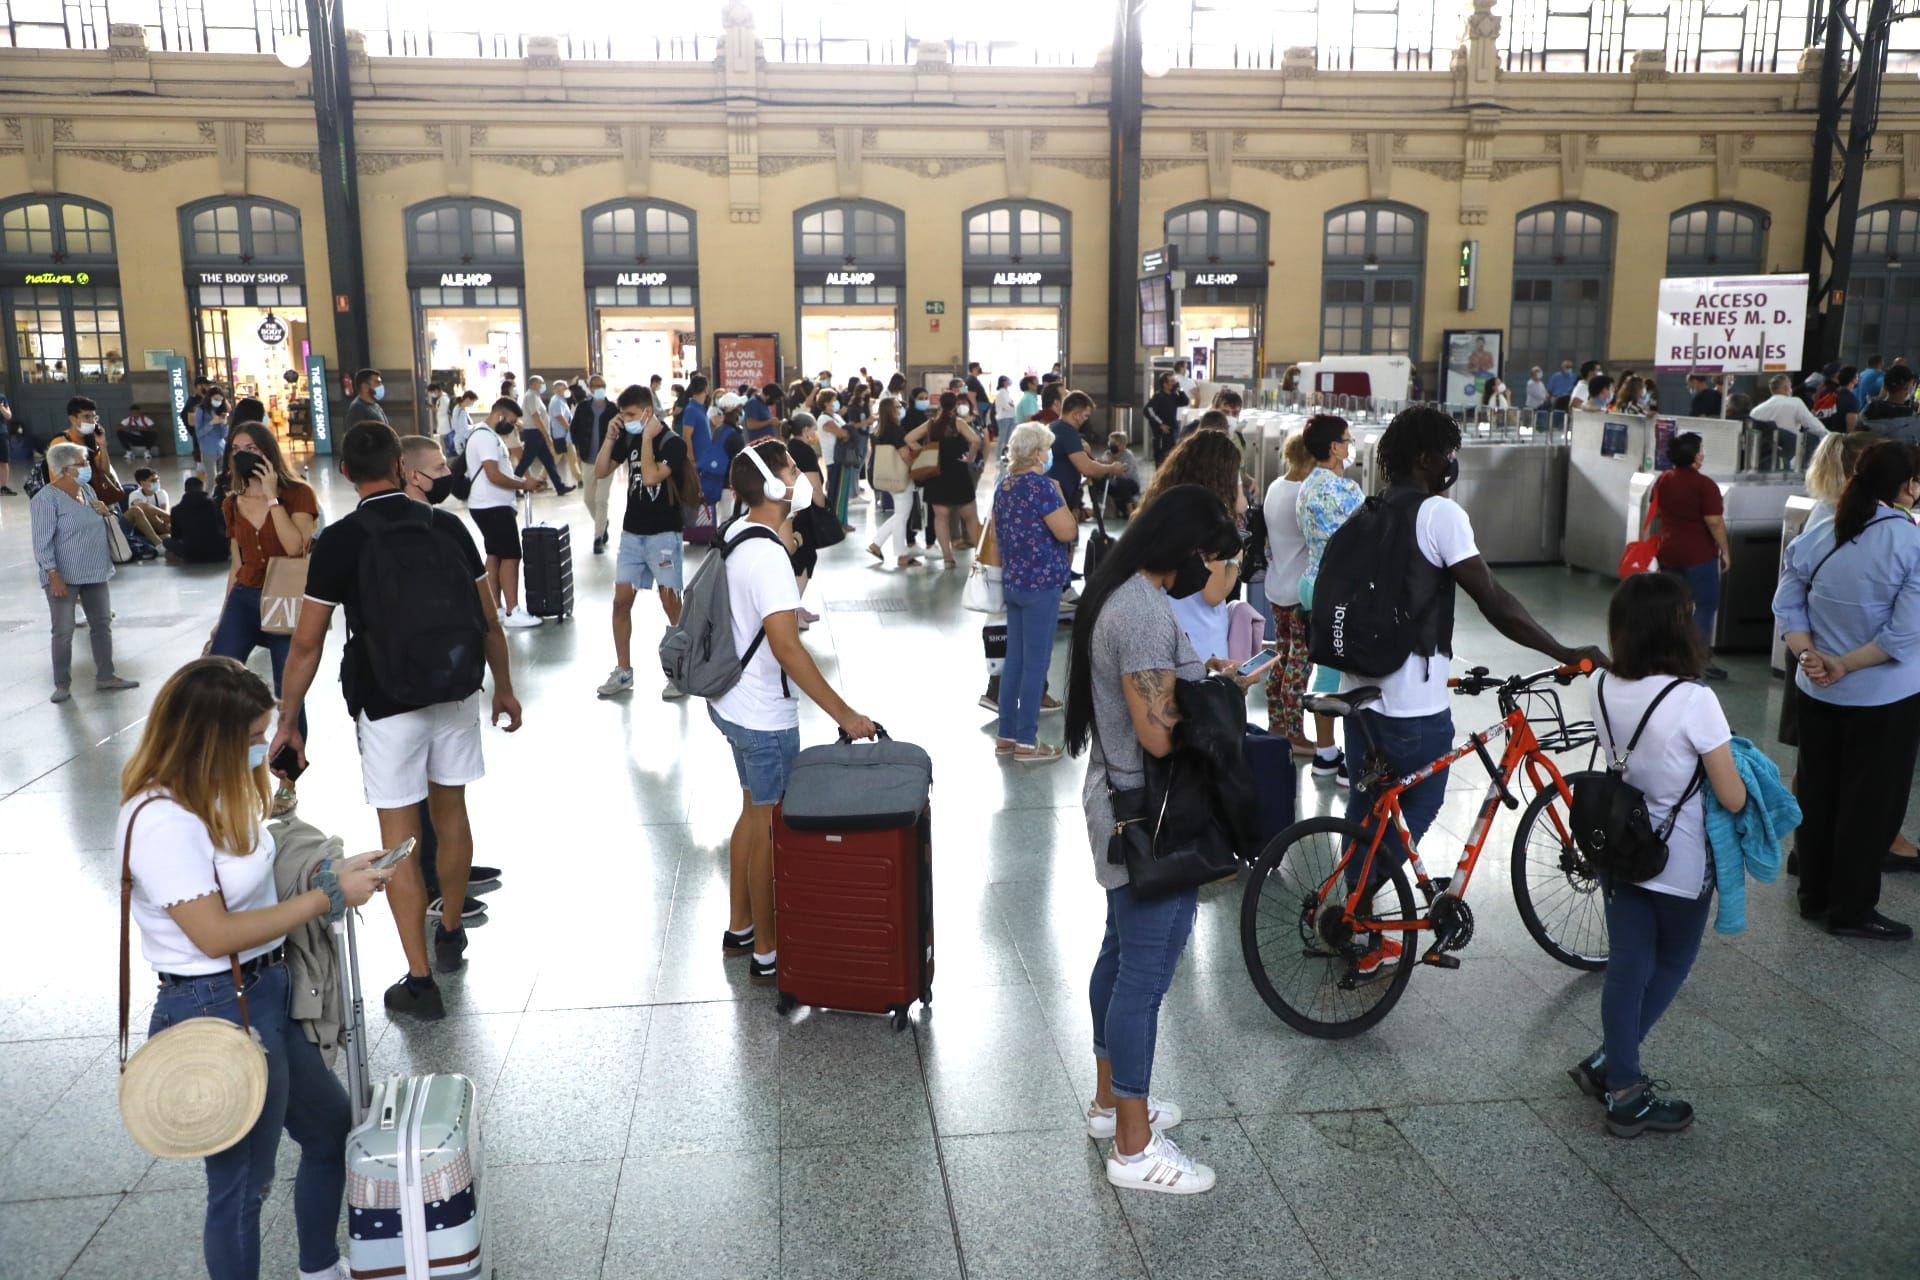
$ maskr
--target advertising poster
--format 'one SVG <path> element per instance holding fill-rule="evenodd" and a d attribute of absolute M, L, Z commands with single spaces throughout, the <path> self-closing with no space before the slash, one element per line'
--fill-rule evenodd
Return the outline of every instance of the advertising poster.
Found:
<path fill-rule="evenodd" d="M 1804 346 L 1809 285 L 1806 274 L 1795 275 L 1662 279 L 1659 288 L 1659 311 L 1656 328 L 1655 368 L 1668 372 L 1741 373 L 1785 372 L 1798 366 Z"/>
<path fill-rule="evenodd" d="M 1670 470 L 1672 464 L 1668 456 L 1668 450 L 1676 433 L 1676 421 L 1670 417 L 1657 417 L 1654 422 L 1654 454 L 1655 470 L 1660 471 Z"/>
<path fill-rule="evenodd" d="M 170 354 L 164 361 L 167 376 L 169 399 L 173 421 L 173 453 L 191 455 L 193 444 L 184 415 L 190 395 L 187 360 Z"/>
<path fill-rule="evenodd" d="M 1216 338 L 1212 350 L 1214 355 L 1211 377 L 1214 381 L 1251 385 L 1255 381 L 1256 351 L 1256 338 Z"/>
<path fill-rule="evenodd" d="M 779 340 L 777 334 L 748 334 L 734 333 L 715 335 L 715 353 L 716 387 L 730 391 L 742 385 L 757 389 L 782 381 L 779 358 Z"/>
<path fill-rule="evenodd" d="M 310 354 L 306 363 L 309 394 L 311 435 L 313 448 L 316 454 L 330 454 L 332 450 L 331 424 L 330 420 L 331 410 L 326 365 L 323 357 Z"/>
<path fill-rule="evenodd" d="M 1441 399 L 1444 404 L 1479 404 L 1487 384 L 1499 375 L 1501 367 L 1503 330 L 1495 329 L 1445 330 L 1442 335 L 1442 376 Z"/>

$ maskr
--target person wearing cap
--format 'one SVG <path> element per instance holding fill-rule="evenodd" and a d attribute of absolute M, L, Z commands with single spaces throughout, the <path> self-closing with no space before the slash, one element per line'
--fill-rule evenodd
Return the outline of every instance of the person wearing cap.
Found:
<path fill-rule="evenodd" d="M 314 920 L 334 918 L 369 901 L 394 873 L 376 868 L 380 850 L 319 865 L 308 890 L 281 901 L 274 878 L 275 841 L 263 823 L 268 805 L 267 738 L 276 702 L 263 681 L 232 658 L 209 657 L 189 662 L 163 684 L 146 721 L 139 746 L 123 772 L 116 846 L 124 851 L 132 920 L 139 925 L 141 954 L 159 978 L 143 1054 L 169 1055 L 168 1030 L 197 1019 L 216 1018 L 248 1027 L 264 1051 L 266 1087 L 259 1113 L 241 1140 L 203 1159 L 207 1186 L 203 1232 L 204 1263 L 212 1280 L 252 1280 L 261 1273 L 261 1210 L 275 1179 L 276 1155 L 283 1128 L 302 1148 L 292 1195 L 301 1276 L 339 1277 L 338 1235 L 346 1177 L 345 1147 L 352 1112 L 343 1086 L 289 1013 L 290 981 L 285 959 L 286 935 Z M 246 1090 L 205 1078 L 217 1060 L 193 1062 L 207 1099 L 231 1099 L 236 1111 L 190 1105 L 171 1093 L 122 1090 L 123 1116 L 137 1137 L 164 1133 L 191 1148 L 224 1137 L 246 1121 Z M 164 1080 L 171 1073 L 152 1063 L 143 1075 Z"/>

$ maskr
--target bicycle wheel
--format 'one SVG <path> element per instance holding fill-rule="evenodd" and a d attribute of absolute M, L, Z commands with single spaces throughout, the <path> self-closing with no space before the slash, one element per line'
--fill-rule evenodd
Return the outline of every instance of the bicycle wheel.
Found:
<path fill-rule="evenodd" d="M 1551 787 L 1538 793 L 1525 810 L 1515 835 L 1511 864 L 1514 895 L 1523 924 L 1542 949 L 1561 963 L 1584 970 L 1604 969 L 1610 951 L 1601 882 L 1572 838 L 1568 802 L 1559 790 Z M 1564 775 L 1568 797 L 1576 780 L 1600 775 L 1592 770 Z"/>
<path fill-rule="evenodd" d="M 1356 978 L 1353 962 L 1360 952 L 1342 918 L 1348 890 L 1343 875 L 1323 902 L 1320 891 L 1335 875 L 1347 846 L 1369 838 L 1361 824 L 1330 817 L 1301 821 L 1276 836 L 1254 864 L 1242 896 L 1241 925 L 1243 952 L 1252 982 L 1266 1004 L 1290 1026 L 1312 1036 L 1331 1039 L 1351 1037 L 1377 1024 L 1401 997 L 1417 958 L 1418 934 L 1406 933 L 1399 938 L 1405 949 L 1401 962 L 1371 979 Z M 1375 892 L 1367 915 L 1379 920 L 1416 918 L 1413 893 L 1402 868 L 1395 867 Z"/>

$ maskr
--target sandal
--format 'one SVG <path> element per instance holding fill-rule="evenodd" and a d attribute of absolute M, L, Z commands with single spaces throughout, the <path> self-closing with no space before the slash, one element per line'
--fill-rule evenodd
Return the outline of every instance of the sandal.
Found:
<path fill-rule="evenodd" d="M 868 554 L 880 561 L 884 562 L 884 554 L 879 546 L 874 544 L 869 544 L 866 549 Z"/>
<path fill-rule="evenodd" d="M 1057 745 L 1042 743 L 1029 747 L 1016 746 L 1011 756 L 1015 761 L 1025 763 L 1052 763 L 1062 758 L 1062 749 Z"/>
<path fill-rule="evenodd" d="M 897 568 L 902 569 L 921 566 L 924 562 L 919 558 L 911 556 L 903 556 L 898 558 Z"/>
<path fill-rule="evenodd" d="M 1013 740 L 1004 738 L 996 738 L 995 742 L 994 753 L 996 757 L 1005 757 L 1015 755 L 1016 745 Z"/>

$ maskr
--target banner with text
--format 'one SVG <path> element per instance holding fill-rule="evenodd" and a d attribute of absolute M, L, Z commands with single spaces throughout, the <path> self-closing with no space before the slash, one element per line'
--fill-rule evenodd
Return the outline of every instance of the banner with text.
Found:
<path fill-rule="evenodd" d="M 193 441 L 185 414 L 190 397 L 187 359 L 170 355 L 165 361 L 173 429 L 174 455 L 192 454 Z"/>
<path fill-rule="evenodd" d="M 1757 373 L 1786 371 L 1799 367 L 1804 346 L 1809 277 L 1802 274 L 1716 278 L 1664 279 L 1660 282 L 1655 367 L 1661 371 Z"/>
<path fill-rule="evenodd" d="M 315 454 L 330 454 L 333 450 L 331 426 L 331 412 L 327 368 L 324 358 L 318 355 L 308 355 L 306 367 L 309 395 L 309 409 L 312 447 Z"/>
<path fill-rule="evenodd" d="M 718 387 L 730 391 L 742 386 L 759 389 L 770 383 L 782 382 L 779 360 L 779 337 L 775 334 L 722 333 L 715 336 L 715 365 Z"/>

